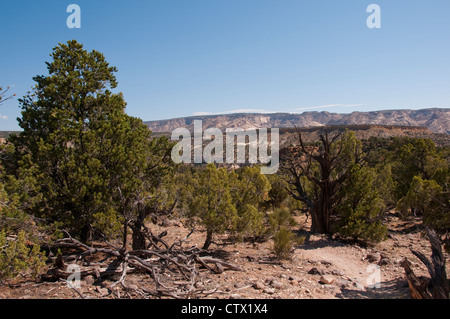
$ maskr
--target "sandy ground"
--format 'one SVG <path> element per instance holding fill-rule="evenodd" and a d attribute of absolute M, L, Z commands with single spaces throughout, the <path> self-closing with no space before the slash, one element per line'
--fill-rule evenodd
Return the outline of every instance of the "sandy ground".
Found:
<path fill-rule="evenodd" d="M 387 240 L 370 247 L 366 247 L 321 235 L 312 234 L 304 244 L 295 247 L 291 259 L 279 262 L 275 259 L 272 250 L 272 240 L 262 243 L 241 243 L 211 246 L 211 256 L 217 257 L 240 266 L 244 271 L 235 271 L 227 270 L 221 274 L 213 274 L 201 268 L 199 285 L 217 291 L 206 298 L 226 299 L 230 298 L 273 299 L 377 299 L 410 298 L 408 288 L 401 262 L 405 256 L 411 261 L 414 272 L 419 276 L 429 277 L 425 267 L 411 252 L 411 248 L 430 256 L 431 252 L 428 240 L 420 230 L 420 222 L 416 220 L 405 222 L 392 215 L 388 217 L 389 233 Z M 14 285 L 0 285 L 0 298 L 27 299 L 64 299 L 81 298 L 79 294 L 62 282 L 21 281 Z M 90 278 L 84 278 L 79 290 L 85 298 L 117 298 L 108 288 L 111 282 L 96 282 Z M 164 239 L 168 242 L 185 237 L 190 231 L 177 222 L 169 226 L 151 225 L 153 232 L 157 233 L 167 230 L 168 236 Z M 153 282 L 148 275 L 140 274 L 127 275 L 126 283 L 140 286 Z M 184 243 L 185 247 L 197 246 L 201 247 L 205 234 L 197 231 Z M 308 231 L 308 225 L 303 225 L 303 232 Z M 139 297 L 123 294 L 124 298 Z M 214 240 L 220 244 L 220 237 Z M 301 225 L 303 217 L 298 217 Z"/>

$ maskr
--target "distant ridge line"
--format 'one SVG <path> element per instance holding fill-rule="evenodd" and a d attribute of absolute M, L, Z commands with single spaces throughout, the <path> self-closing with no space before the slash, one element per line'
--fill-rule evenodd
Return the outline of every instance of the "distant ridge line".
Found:
<path fill-rule="evenodd" d="M 411 110 L 399 109 L 361 112 L 357 111 L 349 113 L 336 113 L 312 111 L 300 113 L 240 113 L 209 115 L 203 115 L 182 117 L 155 121 L 143 121 L 153 132 L 169 132 L 180 127 L 192 128 L 194 120 L 202 120 L 203 127 L 215 127 L 223 130 L 227 128 L 241 127 L 245 129 L 250 128 L 285 128 L 300 127 L 304 128 L 313 127 L 335 125 L 377 125 L 401 127 L 425 127 L 435 133 L 441 133 L 450 134 L 450 109 L 446 108 L 427 108 L 429 109 Z"/>

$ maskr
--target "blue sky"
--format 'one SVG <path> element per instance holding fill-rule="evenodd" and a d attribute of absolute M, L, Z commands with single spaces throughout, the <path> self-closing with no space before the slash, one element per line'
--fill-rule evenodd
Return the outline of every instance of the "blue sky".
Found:
<path fill-rule="evenodd" d="M 450 107 L 450 0 L 308 0 L 150 0 L 146 1 L 60 0 L 26 1 L 17 0 L 1 2 L 0 85 L 11 86 L 11 92 L 21 97 L 34 86 L 32 76 L 47 73 L 45 62 L 50 60 L 49 54 L 58 43 L 74 39 L 84 44 L 85 48 L 102 52 L 110 64 L 117 67 L 118 91 L 122 91 L 128 104 L 126 113 L 147 120 L 154 120 L 202 114 L 228 113 L 237 111 L 276 112 L 326 111 L 343 113 L 384 109 Z M 0 130 L 19 130 L 16 119 L 21 115 L 16 98 L 0 105 Z M 366 24 L 367 16 L 366 8 L 373 2 L 381 7 L 381 29 L 369 29 Z M 66 7 L 73 2 L 81 7 L 81 29 L 68 29 Z"/>

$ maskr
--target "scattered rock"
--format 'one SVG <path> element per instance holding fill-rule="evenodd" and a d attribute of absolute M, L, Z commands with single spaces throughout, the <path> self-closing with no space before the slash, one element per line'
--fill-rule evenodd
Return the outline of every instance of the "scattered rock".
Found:
<path fill-rule="evenodd" d="M 242 282 L 238 282 L 240 283 L 236 283 L 234 286 L 234 288 L 238 289 L 242 288 L 246 286 L 246 284 Z"/>
<path fill-rule="evenodd" d="M 164 219 L 163 217 L 161 222 L 162 223 L 160 223 L 162 227 L 171 227 L 173 224 L 173 222 L 169 219 L 166 217 Z"/>
<path fill-rule="evenodd" d="M 318 263 L 324 265 L 329 266 L 333 265 L 331 264 L 333 263 L 327 260 L 320 260 Z"/>
<path fill-rule="evenodd" d="M 343 276 L 344 274 L 344 272 L 339 269 L 334 269 L 332 272 L 333 275 L 338 276 Z"/>
<path fill-rule="evenodd" d="M 279 281 L 274 280 L 271 282 L 271 286 L 276 289 L 282 289 L 283 287 L 283 283 Z"/>
<path fill-rule="evenodd" d="M 364 285 L 361 284 L 358 280 L 354 280 L 353 283 L 353 289 L 357 291 L 361 291 L 361 292 L 365 291 L 365 289 Z"/>
<path fill-rule="evenodd" d="M 334 282 L 334 283 L 337 287 L 344 288 L 348 288 L 350 286 L 350 282 L 348 280 L 341 278 L 337 278 Z"/>
<path fill-rule="evenodd" d="M 317 275 L 324 275 L 324 271 L 322 270 L 320 270 L 315 267 L 314 267 L 308 271 L 308 274 Z"/>
<path fill-rule="evenodd" d="M 242 299 L 242 296 L 238 294 L 231 294 L 229 299 Z"/>
<path fill-rule="evenodd" d="M 332 284 L 334 282 L 335 278 L 333 276 L 329 275 L 325 275 L 321 276 L 321 277 L 319 281 L 322 284 L 326 284 L 324 285 Z"/>
<path fill-rule="evenodd" d="M 87 275 L 89 276 L 84 277 L 84 281 L 86 285 L 93 285 L 95 281 L 95 280 L 94 276 L 90 275 Z"/>
<path fill-rule="evenodd" d="M 265 288 L 265 284 L 261 281 L 256 281 L 253 285 L 254 288 L 258 290 L 263 290 Z"/>
<path fill-rule="evenodd" d="M 336 288 L 334 285 L 330 284 L 323 284 L 321 287 L 325 289 L 327 289 L 331 290 Z"/>
<path fill-rule="evenodd" d="M 388 265 L 391 263 L 390 259 L 386 257 L 385 257 L 381 259 L 378 263 L 379 266 L 383 266 Z"/>
<path fill-rule="evenodd" d="M 378 263 L 381 259 L 381 254 L 377 252 L 378 253 L 371 253 L 367 254 L 366 258 L 365 259 L 372 263 Z"/>
<path fill-rule="evenodd" d="M 275 293 L 275 289 L 270 287 L 265 287 L 263 291 L 265 293 L 269 294 L 273 294 Z"/>

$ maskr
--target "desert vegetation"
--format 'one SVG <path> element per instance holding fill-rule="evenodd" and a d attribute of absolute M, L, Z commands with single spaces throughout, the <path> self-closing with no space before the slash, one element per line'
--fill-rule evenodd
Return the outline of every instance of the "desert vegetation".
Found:
<path fill-rule="evenodd" d="M 241 266 L 214 253 L 217 247 L 225 245 L 270 243 L 273 265 L 289 259 L 296 249 L 308 242 L 310 236 L 323 235 L 330 240 L 367 247 L 385 241 L 389 234 L 388 217 L 395 213 L 402 221 L 419 220 L 419 228 L 431 238 L 436 252 L 442 245 L 449 249 L 450 209 L 450 148 L 437 146 L 431 139 L 404 137 L 358 139 L 352 130 L 321 130 L 317 141 L 305 142 L 299 129 L 295 144 L 281 150 L 281 167 L 276 175 L 263 175 L 257 166 L 245 166 L 237 169 L 209 164 L 190 165 L 176 164 L 169 158 L 173 144 L 165 135 L 153 135 L 140 119 L 127 115 L 125 97 L 115 91 L 118 85 L 114 68 L 99 51 L 88 52 L 74 40 L 54 48 L 47 66 L 48 74 L 34 77 L 36 85 L 30 93 L 19 100 L 22 116 L 19 121 L 22 132 L 10 135 L 0 149 L 0 283 L 7 285 L 25 280 L 44 282 L 69 279 L 73 273 L 66 270 L 68 264 L 79 264 L 81 277 L 114 278 L 112 288 L 121 288 L 125 293 L 114 292 L 114 296 L 143 298 L 164 297 L 179 298 L 206 297 L 218 291 L 195 284 L 201 280 L 200 267 L 212 274 L 243 270 Z M 441 260 L 433 266 L 440 271 L 440 280 L 430 272 L 434 289 L 439 286 L 441 298 L 448 297 L 448 282 L 445 276 L 445 251 L 440 250 Z M 165 231 L 157 234 L 155 224 L 180 225 L 189 231 L 182 238 L 175 238 Z M 126 279 L 136 273 L 149 275 L 152 286 L 145 288 L 128 284 Z M 196 246 L 184 245 L 194 235 L 202 235 Z M 421 290 L 426 298 L 427 287 L 411 283 L 413 291 Z M 311 227 L 303 230 L 298 219 L 310 220 Z M 416 252 L 425 263 L 428 258 Z"/>

